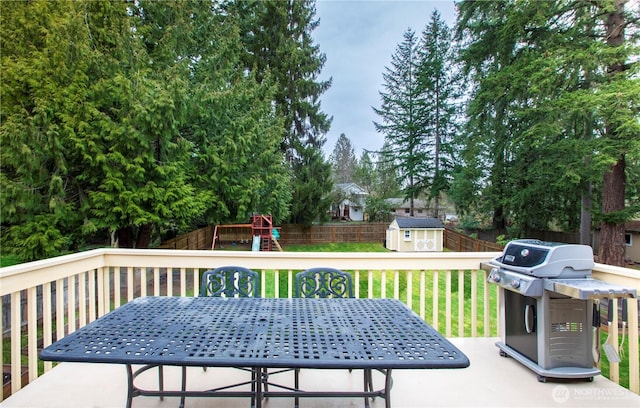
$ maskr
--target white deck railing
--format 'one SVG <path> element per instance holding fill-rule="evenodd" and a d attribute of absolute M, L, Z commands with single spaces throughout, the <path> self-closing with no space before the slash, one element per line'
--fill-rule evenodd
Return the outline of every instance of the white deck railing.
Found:
<path fill-rule="evenodd" d="M 319 266 L 333 267 L 353 272 L 356 297 L 395 298 L 404 302 L 419 315 L 448 337 L 498 337 L 498 313 L 497 286 L 486 284 L 486 273 L 479 269 L 480 263 L 495 257 L 498 253 L 477 252 L 407 253 L 324 253 L 211 251 L 98 249 L 0 269 L 0 294 L 2 298 L 3 317 L 0 327 L 3 337 L 1 350 L 9 349 L 11 365 L 11 393 L 15 393 L 27 383 L 52 368 L 52 363 L 39 363 L 38 350 L 135 297 L 150 295 L 189 296 L 199 292 L 199 275 L 201 271 L 224 265 L 241 265 L 261 272 L 261 297 L 291 297 L 293 292 L 293 275 L 296 271 Z M 628 303 L 628 318 L 631 323 L 628 330 L 629 358 L 629 388 L 636 393 L 640 392 L 638 340 L 638 301 L 632 298 Z M 640 271 L 597 264 L 593 274 L 595 278 L 636 288 L 640 294 Z M 609 379 L 619 383 L 619 364 L 611 364 Z M 618 344 L 617 316 L 609 336 Z M 20 380 L 24 365 L 28 368 L 28 379 Z"/>

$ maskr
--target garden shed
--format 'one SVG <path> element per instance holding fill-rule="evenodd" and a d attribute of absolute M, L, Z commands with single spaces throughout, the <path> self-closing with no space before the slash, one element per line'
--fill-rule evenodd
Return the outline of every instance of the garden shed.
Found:
<path fill-rule="evenodd" d="M 443 251 L 444 226 L 440 220 L 436 218 L 427 218 L 397 217 L 389 226 L 386 232 L 386 248 L 390 250 L 402 252 L 438 252 Z"/>

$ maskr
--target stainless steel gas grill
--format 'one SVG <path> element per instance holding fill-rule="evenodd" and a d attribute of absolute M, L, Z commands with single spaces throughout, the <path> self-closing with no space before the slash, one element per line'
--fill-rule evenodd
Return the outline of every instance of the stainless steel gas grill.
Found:
<path fill-rule="evenodd" d="M 594 264 L 591 246 L 544 242 L 536 240 L 517 240 L 507 244 L 501 256 L 481 265 L 489 273 L 487 281 L 500 286 L 500 325 L 501 341 L 496 344 L 502 356 L 510 356 L 535 372 L 542 383 L 548 378 L 592 379 L 601 372 L 594 365 L 594 355 L 598 355 L 599 339 L 596 334 L 599 327 L 599 320 L 594 312 L 594 300 L 604 298 L 636 298 L 636 290 L 590 278 Z"/>

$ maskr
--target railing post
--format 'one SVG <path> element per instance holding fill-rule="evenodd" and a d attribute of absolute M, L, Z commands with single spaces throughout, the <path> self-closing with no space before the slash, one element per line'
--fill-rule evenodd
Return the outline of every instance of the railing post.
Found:
<path fill-rule="evenodd" d="M 432 302 L 432 317 L 433 327 L 437 330 L 439 330 L 439 323 L 438 319 L 439 315 L 438 310 L 439 312 L 439 275 L 437 270 L 433 272 L 433 279 Z"/>
<path fill-rule="evenodd" d="M 464 322 L 465 318 L 464 313 L 465 300 L 464 297 L 465 293 L 464 276 L 464 271 L 459 269 L 458 274 L 458 337 L 465 337 L 464 328 Z"/>
<path fill-rule="evenodd" d="M 43 285 L 43 347 L 46 347 L 52 344 L 52 303 L 51 284 L 52 283 L 48 282 Z M 44 363 L 44 368 L 45 372 L 51 369 L 53 365 L 52 362 L 48 361 Z"/>
<path fill-rule="evenodd" d="M 37 294 L 36 287 L 32 287 L 27 290 L 27 318 L 28 330 L 27 328 L 28 338 L 27 344 L 28 350 L 28 362 L 29 382 L 33 381 L 38 377 L 37 358 L 37 323 L 38 319 L 37 312 Z"/>
<path fill-rule="evenodd" d="M 399 299 L 399 272 L 398 270 L 394 270 L 394 278 L 393 283 L 394 287 L 393 298 L 395 299 Z"/>
<path fill-rule="evenodd" d="M 109 310 L 106 306 L 107 301 L 105 298 L 105 294 L 107 290 L 106 285 L 106 280 L 105 275 L 107 275 L 105 271 L 106 267 L 102 267 L 97 269 L 97 283 L 98 287 L 97 292 L 98 313 L 98 317 L 102 316 Z"/>
<path fill-rule="evenodd" d="M 628 339 L 636 339 L 636 341 L 629 341 L 629 386 L 630 390 L 637 394 L 640 394 L 640 366 L 639 349 L 638 334 L 639 336 L 638 324 L 628 324 Z M 627 299 L 627 312 L 628 322 L 638 322 L 638 298 L 633 299 Z"/>
<path fill-rule="evenodd" d="M 477 337 L 477 270 L 473 270 L 471 273 L 471 337 Z"/>
<path fill-rule="evenodd" d="M 127 267 L 127 297 L 128 301 L 129 301 L 133 300 L 134 296 L 135 283 L 134 282 L 134 268 L 132 267 Z"/>
<path fill-rule="evenodd" d="M 56 282 L 56 313 L 55 311 L 56 319 L 56 338 L 59 339 L 63 338 L 65 334 L 64 315 L 64 279 L 57 279 Z"/>
<path fill-rule="evenodd" d="M 153 270 L 153 277 L 154 286 L 153 290 L 154 296 L 160 296 L 160 272 L 158 267 L 154 267 Z"/>
<path fill-rule="evenodd" d="M 482 270 L 483 276 L 483 294 L 484 308 L 483 306 L 484 314 L 484 336 L 489 338 L 490 332 L 490 316 L 491 312 L 490 305 L 490 295 L 489 286 L 486 281 L 487 277 L 487 272 Z"/>
<path fill-rule="evenodd" d="M 21 379 L 22 381 L 21 364 L 21 292 L 11 293 L 11 373 L 11 392 L 14 393 L 18 391 L 22 388 Z"/>
<path fill-rule="evenodd" d="M 97 299 L 96 294 L 97 278 L 97 274 L 95 268 L 88 271 L 89 306 L 89 322 L 90 322 L 96 319 L 96 309 L 97 303 L 96 305 Z"/>
<path fill-rule="evenodd" d="M 451 301 L 452 287 L 452 281 L 451 270 L 446 270 L 445 289 L 445 296 L 446 294 L 445 303 L 445 313 L 446 317 L 445 328 L 445 332 L 447 337 L 451 337 L 452 333 L 452 327 L 451 329 L 452 321 L 451 317 L 452 307 Z"/>
<path fill-rule="evenodd" d="M 115 307 L 119 307 L 121 304 L 121 268 L 119 267 L 114 267 L 114 276 L 113 280 L 114 292 L 114 301 Z"/>
<path fill-rule="evenodd" d="M 426 293 L 425 282 L 425 270 L 421 268 L 420 272 L 419 287 L 419 301 L 420 315 L 421 319 L 425 320 Z"/>
<path fill-rule="evenodd" d="M 87 285 L 86 277 L 86 273 L 80 273 L 78 276 L 78 319 L 79 319 L 78 323 L 79 327 L 83 327 L 87 322 L 87 298 L 86 283 Z"/>
<path fill-rule="evenodd" d="M 407 273 L 407 299 L 406 297 L 407 304 L 410 309 L 414 309 L 412 307 L 413 288 L 411 287 L 413 286 L 412 281 L 412 270 L 408 270 Z"/>
<path fill-rule="evenodd" d="M 143 297 L 147 296 L 147 272 L 146 267 L 141 267 L 140 270 L 140 296 Z"/>
<path fill-rule="evenodd" d="M 610 304 L 613 308 L 613 312 L 612 315 L 613 319 L 610 323 L 608 335 L 612 341 L 615 351 L 618 352 L 618 313 L 618 298 L 612 298 Z M 610 362 L 609 367 L 609 378 L 617 384 L 621 383 L 620 382 L 619 369 L 619 362 Z"/>

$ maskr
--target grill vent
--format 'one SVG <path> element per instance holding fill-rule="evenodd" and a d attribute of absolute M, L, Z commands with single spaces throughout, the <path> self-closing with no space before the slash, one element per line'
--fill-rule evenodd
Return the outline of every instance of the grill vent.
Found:
<path fill-rule="evenodd" d="M 583 322 L 561 322 L 563 323 L 557 322 L 559 323 L 552 323 L 551 328 L 553 333 L 562 332 L 566 332 L 583 333 Z"/>
<path fill-rule="evenodd" d="M 581 300 L 571 299 L 550 299 L 549 308 L 550 331 L 548 337 L 548 352 L 551 363 L 551 367 L 580 367 L 590 364 L 590 348 L 588 342 L 588 338 L 584 332 L 587 328 L 588 323 L 587 318 L 587 302 Z"/>

